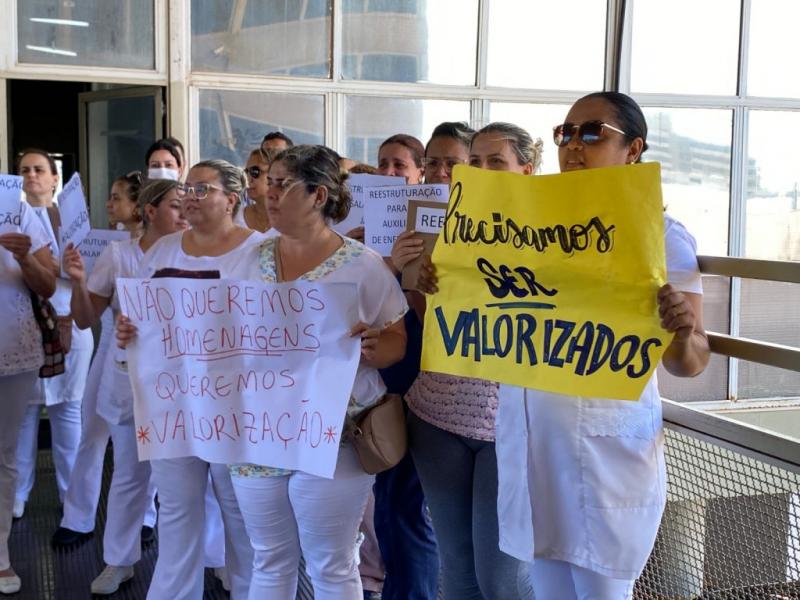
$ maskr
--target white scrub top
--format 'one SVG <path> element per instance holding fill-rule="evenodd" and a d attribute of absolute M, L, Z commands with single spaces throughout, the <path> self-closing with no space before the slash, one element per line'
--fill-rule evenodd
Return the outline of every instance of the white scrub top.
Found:
<path fill-rule="evenodd" d="M 499 480 L 498 507 L 500 549 L 524 562 L 542 558 L 565 561 L 610 577 L 633 580 L 640 575 L 652 549 L 666 501 L 666 486 L 661 405 L 655 372 L 638 402 L 567 396 L 502 384 L 495 430 Z M 694 239 L 679 222 L 665 215 L 665 243 L 668 281 L 681 291 L 702 294 Z"/>

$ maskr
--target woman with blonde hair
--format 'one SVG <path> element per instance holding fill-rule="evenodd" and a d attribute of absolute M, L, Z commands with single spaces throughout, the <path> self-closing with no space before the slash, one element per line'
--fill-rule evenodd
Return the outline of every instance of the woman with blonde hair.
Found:
<path fill-rule="evenodd" d="M 92 594 L 106 595 L 116 592 L 121 583 L 133 577 L 133 565 L 139 560 L 141 553 L 140 528 L 146 512 L 152 503 L 154 491 L 150 483 L 150 462 L 138 460 L 133 417 L 133 397 L 124 355 L 110 350 L 95 367 L 101 369 L 95 413 L 102 419 L 113 443 L 114 467 L 108 498 L 107 516 L 103 544 L 103 557 L 106 567 L 90 586 Z M 73 247 L 66 248 L 63 261 L 64 269 L 72 283 L 71 310 L 79 327 L 85 329 L 98 323 L 103 312 L 110 306 L 116 318 L 121 308 L 114 288 L 118 277 L 134 277 L 145 254 L 162 236 L 187 228 L 176 193 L 177 181 L 159 179 L 149 181 L 139 193 L 140 208 L 144 225 L 144 234 L 138 238 L 110 243 L 98 258 L 91 273 L 87 276 L 80 253 Z"/>
<path fill-rule="evenodd" d="M 225 559 L 233 600 L 242 600 L 248 596 L 252 563 L 252 551 L 226 465 L 208 462 L 197 456 L 151 460 L 152 477 L 159 496 L 159 554 L 148 594 L 148 600 L 201 600 L 203 593 L 204 556 L 203 534 L 206 522 L 205 493 L 209 479 L 222 513 L 225 541 Z M 179 270 L 188 276 L 204 276 L 211 270 L 220 278 L 247 279 L 258 265 L 258 247 L 264 238 L 261 234 L 235 224 L 234 219 L 247 183 L 243 170 L 223 160 L 207 160 L 196 164 L 189 170 L 185 183 L 179 183 L 176 188 L 189 229 L 163 236 L 153 245 L 142 260 L 136 276 L 143 278 L 156 277 Z M 124 347 L 136 334 L 136 329 L 126 317 L 119 317 L 117 328 L 118 343 Z"/>

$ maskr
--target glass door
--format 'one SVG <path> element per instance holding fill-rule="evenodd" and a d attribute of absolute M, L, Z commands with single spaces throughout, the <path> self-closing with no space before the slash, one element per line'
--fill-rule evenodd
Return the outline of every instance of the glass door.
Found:
<path fill-rule="evenodd" d="M 99 228 L 109 227 L 105 205 L 112 181 L 119 176 L 135 171 L 145 171 L 145 152 L 152 143 L 163 136 L 163 87 L 149 86 L 79 93 L 80 161 L 80 173 L 86 191 L 92 227 Z"/>

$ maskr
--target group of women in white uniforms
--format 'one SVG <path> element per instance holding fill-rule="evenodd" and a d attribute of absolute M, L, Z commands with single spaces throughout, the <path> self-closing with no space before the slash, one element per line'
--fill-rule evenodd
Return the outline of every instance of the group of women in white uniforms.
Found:
<path fill-rule="evenodd" d="M 660 398 L 654 374 L 638 402 L 571 396 L 478 381 L 442 381 L 422 373 L 425 382 L 411 391 L 412 454 L 419 463 L 423 490 L 431 495 L 433 526 L 440 541 L 445 598 L 531 597 L 530 584 L 537 598 L 628 598 L 652 548 L 666 499 Z M 251 155 L 247 173 L 262 184 L 270 233 L 253 232 L 248 223 L 264 221 L 262 212 L 239 213 L 238 203 L 248 183 L 242 171 L 223 161 L 203 161 L 187 172 L 185 182 L 152 181 L 143 188 L 146 227 L 141 238 L 111 244 L 87 279 L 77 251 L 66 249 L 62 263 L 72 282 L 71 312 L 80 327 L 94 323 L 109 304 L 118 313 L 113 291 L 116 276 L 153 277 L 163 268 L 210 272 L 225 278 L 275 280 L 344 278 L 361 285 L 359 314 L 366 317 L 352 331 L 362 338 L 362 363 L 354 387 L 352 413 L 373 405 L 385 391 L 377 371 L 398 361 L 406 350 L 402 317 L 409 307 L 396 279 L 376 254 L 359 243 L 335 233 L 328 225 L 346 216 L 350 196 L 335 153 L 323 147 L 300 146 L 276 154 Z M 318 598 L 361 599 L 362 590 L 353 548 L 371 484 L 348 444 L 341 445 L 335 478 L 327 480 L 266 465 L 217 465 L 192 457 L 138 463 L 124 354 L 110 350 L 102 371 L 104 379 L 95 412 L 103 417 L 114 441 L 115 469 L 108 509 L 128 513 L 106 530 L 104 560 L 115 569 L 108 578 L 117 585 L 129 577 L 139 555 L 138 534 L 157 488 L 159 501 L 159 556 L 148 599 L 202 598 L 203 566 L 208 566 L 205 540 L 208 490 L 222 512 L 226 566 L 232 598 L 294 598 L 299 557 L 302 551 Z M 578 99 L 554 133 L 562 171 L 636 163 L 646 148 L 647 127 L 639 106 L 623 93 L 601 92 Z M 664 215 L 668 282 L 656 295 L 662 327 L 675 335 L 662 360 L 669 373 L 693 377 L 706 367 L 709 351 L 702 324 L 701 287 L 694 240 L 680 223 Z M 474 134 L 444 133 L 426 147 L 427 181 L 447 182 L 454 164 L 535 174 L 543 147 L 513 125 L 493 124 Z M 463 476 L 474 484 L 466 492 L 424 465 L 455 460 L 448 449 L 450 442 L 471 447 L 476 457 Z M 422 253 L 420 243 L 409 234 L 398 239 L 390 261 L 396 272 Z M 459 399 L 448 400 L 442 386 L 470 396 L 470 412 L 448 421 Z M 436 291 L 435 265 L 427 261 L 421 270 L 420 291 Z M 122 316 L 116 336 L 123 347 L 136 336 L 135 328 Z M 487 574 L 501 567 L 508 576 L 519 571 L 521 580 L 502 585 Z M 65 508 L 64 527 L 87 532 L 92 522 L 70 522 Z M 479 450 L 495 458 L 494 470 L 479 465 Z M 449 511 L 468 494 L 474 510 Z M 441 446 L 418 442 L 427 433 L 441 438 Z M 473 560 L 457 560 L 466 545 Z M 483 487 L 497 492 L 487 505 Z M 320 532 L 319 518 L 336 525 Z M 0 563 L 0 581 L 11 566 Z M 460 530 L 482 532 L 465 539 Z M 424 297 L 413 309 L 424 313 Z"/>

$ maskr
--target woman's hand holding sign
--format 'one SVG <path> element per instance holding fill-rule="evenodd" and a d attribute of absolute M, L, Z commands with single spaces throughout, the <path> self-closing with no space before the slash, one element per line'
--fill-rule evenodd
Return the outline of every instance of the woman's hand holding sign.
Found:
<path fill-rule="evenodd" d="M 134 341 L 137 335 L 137 328 L 126 315 L 121 315 L 117 318 L 116 327 L 116 335 L 118 347 L 125 349 L 128 345 Z"/>
<path fill-rule="evenodd" d="M 402 272 L 404 268 L 407 264 L 420 256 L 424 250 L 424 241 L 420 238 L 414 237 L 416 232 L 412 230 L 401 233 L 395 241 L 391 251 L 391 263 L 397 273 Z"/>
<path fill-rule="evenodd" d="M 80 253 L 74 245 L 70 241 L 64 251 L 62 262 L 63 270 L 69 277 L 72 282 L 79 283 L 85 283 L 86 279 L 86 270 Z"/>
<path fill-rule="evenodd" d="M 657 299 L 662 328 L 676 334 L 663 356 L 663 364 L 670 373 L 677 376 L 693 376 L 701 373 L 709 361 L 709 351 L 708 340 L 702 325 L 702 295 L 679 291 L 670 284 L 666 284 L 658 290 Z"/>
<path fill-rule="evenodd" d="M 419 272 L 417 286 L 420 291 L 426 294 L 433 294 L 439 291 L 437 285 L 438 279 L 435 266 L 432 262 L 431 257 L 427 255 L 423 257 Z"/>
<path fill-rule="evenodd" d="M 351 328 L 350 336 L 361 336 L 361 362 L 368 366 L 376 368 L 385 368 L 402 359 L 405 353 L 406 341 L 406 333 L 403 319 L 399 320 L 382 329 L 371 327 L 363 322 L 359 322 Z"/>

